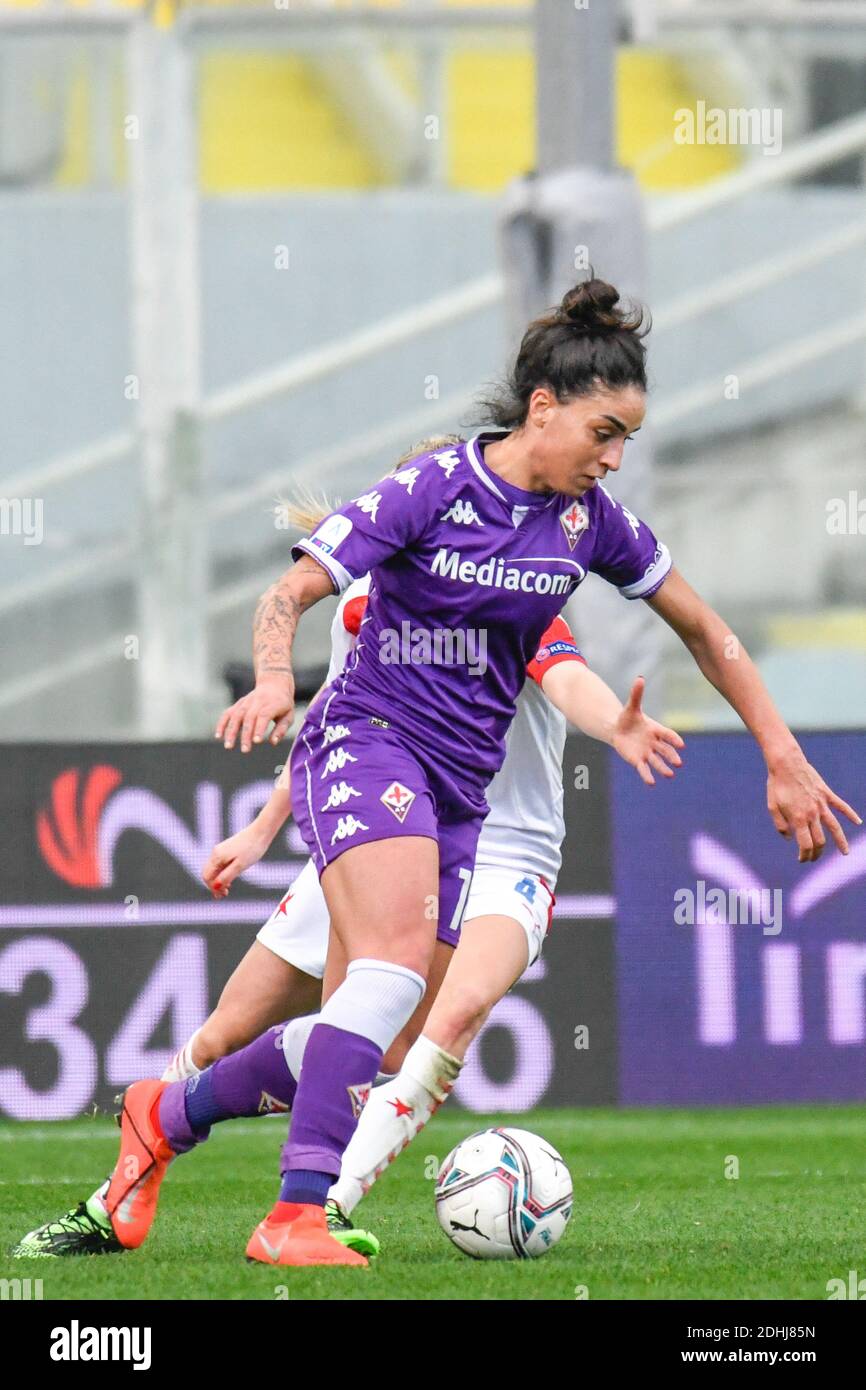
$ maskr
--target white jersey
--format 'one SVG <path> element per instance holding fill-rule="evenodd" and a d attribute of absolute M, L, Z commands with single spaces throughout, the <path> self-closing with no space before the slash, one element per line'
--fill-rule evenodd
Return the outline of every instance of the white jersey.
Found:
<path fill-rule="evenodd" d="M 561 847 L 564 837 L 562 760 L 567 729 L 563 715 L 548 701 L 539 685 L 543 671 L 562 660 L 582 660 L 569 628 L 562 618 L 556 618 L 543 636 L 540 648 L 528 668 L 528 677 L 517 700 L 515 716 L 507 735 L 505 760 L 486 791 L 489 813 L 482 826 L 476 852 L 476 867 L 493 866 L 540 876 L 553 891 L 561 863 Z M 331 630 L 332 647 L 328 683 L 340 673 L 353 654 L 364 617 L 370 582 L 369 574 L 347 587 L 335 612 Z"/>
<path fill-rule="evenodd" d="M 506 756 L 485 794 L 490 810 L 484 821 L 476 848 L 476 867 L 496 866 L 539 875 L 553 891 L 561 864 L 561 847 L 564 836 L 562 761 L 567 730 L 565 717 L 551 704 L 536 681 L 528 677 L 517 699 L 515 716 L 506 737 Z"/>

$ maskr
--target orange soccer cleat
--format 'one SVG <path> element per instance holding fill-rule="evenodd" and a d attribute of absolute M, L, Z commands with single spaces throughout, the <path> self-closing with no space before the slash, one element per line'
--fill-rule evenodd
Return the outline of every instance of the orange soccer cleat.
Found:
<path fill-rule="evenodd" d="M 354 1266 L 367 1267 L 369 1262 L 366 1258 L 343 1245 L 330 1234 L 324 1209 L 314 1204 L 280 1204 L 283 1212 L 287 1212 L 287 1218 L 272 1211 L 256 1228 L 251 1237 L 246 1250 L 247 1259 L 272 1265 L 289 1266 Z"/>
<path fill-rule="evenodd" d="M 160 1186 L 168 1166 L 175 1155 L 152 1116 L 168 1083 L 154 1080 L 134 1082 L 125 1092 L 120 1116 L 121 1140 L 120 1152 L 104 1201 L 114 1232 L 121 1245 L 128 1249 L 136 1248 L 143 1243 L 155 1217 Z"/>

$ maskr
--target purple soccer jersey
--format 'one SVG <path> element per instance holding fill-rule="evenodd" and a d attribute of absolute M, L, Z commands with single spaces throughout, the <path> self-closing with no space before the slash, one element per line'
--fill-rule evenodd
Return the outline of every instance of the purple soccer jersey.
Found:
<path fill-rule="evenodd" d="M 508 433 L 491 429 L 462 444 L 425 454 L 330 515 L 310 537 L 294 546 L 293 555 L 309 554 L 327 569 L 338 593 L 369 570 L 372 576 L 368 606 L 352 663 L 331 687 L 334 697 L 328 720 L 345 710 L 387 720 L 391 729 L 460 772 L 461 778 L 483 790 L 504 759 L 504 740 L 525 675 L 543 632 L 590 570 L 603 576 L 627 598 L 647 597 L 658 589 L 672 566 L 668 551 L 645 525 L 599 486 L 577 500 L 564 495 L 527 492 L 500 479 L 483 461 L 484 444 Z"/>

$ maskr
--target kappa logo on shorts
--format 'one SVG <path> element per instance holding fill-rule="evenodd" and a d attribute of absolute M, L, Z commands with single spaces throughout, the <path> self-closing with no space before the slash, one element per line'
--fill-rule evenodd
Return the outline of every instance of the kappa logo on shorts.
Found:
<path fill-rule="evenodd" d="M 322 742 L 322 747 L 326 748 L 342 739 L 350 736 L 351 732 L 348 726 L 341 724 L 330 725 L 325 727 Z"/>
<path fill-rule="evenodd" d="M 402 824 L 416 796 L 414 792 L 395 780 L 389 786 L 379 798 L 395 816 L 398 821 Z"/>
<path fill-rule="evenodd" d="M 336 841 L 341 841 L 354 835 L 360 830 L 369 830 L 370 827 L 350 814 L 339 818 L 338 824 L 329 842 L 333 846 Z"/>
<path fill-rule="evenodd" d="M 567 510 L 560 515 L 560 521 L 563 527 L 570 550 L 573 550 L 581 534 L 589 526 L 589 517 L 587 509 L 575 501 Z"/>
<path fill-rule="evenodd" d="M 319 810 L 323 812 L 345 804 L 353 797 L 359 797 L 363 794 L 344 780 L 331 786 L 327 801 Z"/>
<path fill-rule="evenodd" d="M 323 771 L 320 776 L 320 780 L 324 779 L 325 777 L 343 769 L 349 762 L 356 762 L 359 760 L 342 747 L 338 747 L 330 752 Z"/>
<path fill-rule="evenodd" d="M 350 1085 L 346 1087 L 350 1100 L 354 1118 L 358 1119 L 367 1103 L 369 1099 L 372 1087 L 372 1083 L 366 1083 L 362 1084 Z"/>

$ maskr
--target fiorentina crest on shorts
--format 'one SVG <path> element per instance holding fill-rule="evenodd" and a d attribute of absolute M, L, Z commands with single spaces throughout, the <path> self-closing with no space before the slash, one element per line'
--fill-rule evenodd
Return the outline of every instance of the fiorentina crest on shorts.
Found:
<path fill-rule="evenodd" d="M 352 1107 L 353 1115 L 355 1119 L 359 1118 L 369 1098 L 372 1087 L 372 1083 L 367 1083 L 346 1086 Z"/>
<path fill-rule="evenodd" d="M 573 550 L 581 534 L 589 526 L 589 517 L 586 508 L 575 501 L 567 510 L 560 515 L 560 521 L 563 527 L 570 550 Z"/>
<path fill-rule="evenodd" d="M 380 799 L 392 812 L 400 823 L 404 821 L 416 794 L 395 779 L 383 793 Z"/>

